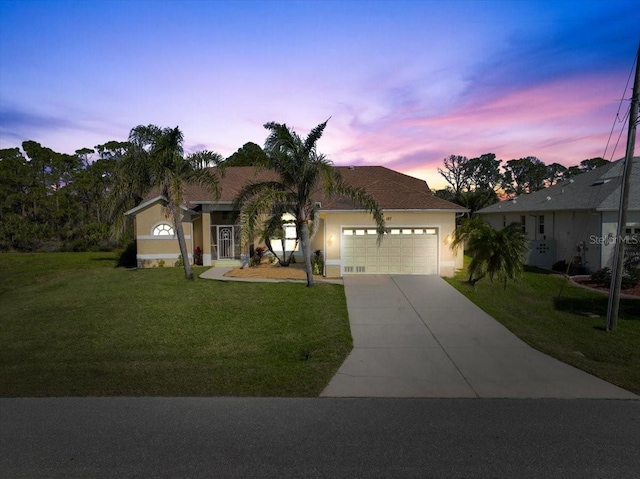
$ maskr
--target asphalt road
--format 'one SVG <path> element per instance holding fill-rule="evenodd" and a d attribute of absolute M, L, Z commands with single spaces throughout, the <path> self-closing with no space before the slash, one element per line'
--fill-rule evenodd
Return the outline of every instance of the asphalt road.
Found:
<path fill-rule="evenodd" d="M 370 399 L 190 398 L 0 398 L 0 476 L 4 478 L 99 478 L 296 477 L 322 477 L 521 478 L 560 477 L 565 478 L 638 477 L 640 473 L 640 401 L 516 399 Z"/>

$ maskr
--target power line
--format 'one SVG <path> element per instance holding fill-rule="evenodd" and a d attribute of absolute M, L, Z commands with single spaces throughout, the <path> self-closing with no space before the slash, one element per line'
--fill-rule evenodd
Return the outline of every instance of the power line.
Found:
<path fill-rule="evenodd" d="M 606 158 L 607 150 L 616 125 L 616 123 L 623 123 L 620 134 L 611 155 L 611 161 L 612 161 L 623 131 L 630 112 L 630 105 L 623 119 L 620 121 L 620 113 L 624 102 L 627 101 L 625 97 L 635 70 L 636 63 L 636 59 L 634 56 L 634 60 L 629 72 L 628 78 L 619 102 L 618 110 L 616 113 L 612 126 L 611 131 L 608 138 L 602 158 Z"/>

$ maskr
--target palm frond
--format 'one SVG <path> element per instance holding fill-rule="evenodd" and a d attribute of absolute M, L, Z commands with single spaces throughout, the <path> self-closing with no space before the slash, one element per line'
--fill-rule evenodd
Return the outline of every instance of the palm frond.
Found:
<path fill-rule="evenodd" d="M 324 122 L 320 124 L 311 130 L 304 142 L 304 150 L 309 153 L 314 150 L 315 150 L 317 143 L 322 136 L 325 129 L 330 118 Z"/>
<path fill-rule="evenodd" d="M 378 235 L 377 240 L 378 244 L 382 243 L 386 227 L 384 216 L 383 212 L 376 200 L 363 188 L 357 188 L 346 184 L 340 177 L 332 183 L 326 184 L 326 192 L 331 196 L 338 195 L 343 196 L 348 198 L 369 212 L 372 216 L 376 224 L 376 230 Z"/>

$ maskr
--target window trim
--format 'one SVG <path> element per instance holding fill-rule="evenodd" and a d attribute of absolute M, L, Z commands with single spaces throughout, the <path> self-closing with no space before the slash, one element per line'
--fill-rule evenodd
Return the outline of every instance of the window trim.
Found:
<path fill-rule="evenodd" d="M 151 228 L 150 237 L 155 238 L 163 239 L 170 238 L 175 238 L 176 234 L 174 226 L 170 223 L 164 221 L 156 224 Z M 168 234 L 157 234 L 156 231 L 168 231 Z M 158 229 L 164 227 L 164 229 Z"/>

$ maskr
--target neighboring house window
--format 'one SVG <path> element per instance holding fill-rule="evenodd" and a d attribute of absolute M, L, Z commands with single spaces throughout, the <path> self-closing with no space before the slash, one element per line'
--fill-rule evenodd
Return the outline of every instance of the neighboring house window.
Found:
<path fill-rule="evenodd" d="M 153 228 L 152 235 L 153 236 L 174 236 L 174 230 L 172 226 L 168 224 L 164 223 L 161 223 Z"/>
<path fill-rule="evenodd" d="M 539 218 L 539 234 L 545 234 L 544 215 L 540 215 Z"/>
<path fill-rule="evenodd" d="M 503 214 L 502 219 L 503 228 L 506 227 L 507 223 L 506 222 L 506 215 L 504 215 Z"/>
<path fill-rule="evenodd" d="M 526 216 L 522 214 L 520 224 L 521 224 L 521 228 L 523 233 L 526 233 Z"/>

